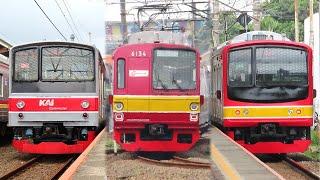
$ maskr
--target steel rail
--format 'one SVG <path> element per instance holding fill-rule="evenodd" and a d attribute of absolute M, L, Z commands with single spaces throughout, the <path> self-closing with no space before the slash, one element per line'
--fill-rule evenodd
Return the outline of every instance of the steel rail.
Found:
<path fill-rule="evenodd" d="M 195 162 L 177 162 L 163 161 L 151 159 L 139 156 L 138 157 L 139 159 L 150 163 L 159 164 L 170 166 L 186 167 L 203 168 L 211 168 L 211 165 L 209 163 L 207 164 Z"/>
<path fill-rule="evenodd" d="M 59 179 L 59 178 L 65 171 L 74 161 L 76 158 L 74 155 L 73 157 L 69 158 L 61 167 L 57 172 L 57 173 L 54 174 L 51 178 L 51 180 L 54 180 Z"/>
<path fill-rule="evenodd" d="M 202 164 L 211 166 L 210 165 L 210 163 L 195 161 L 183 158 L 177 156 L 173 156 L 173 159 L 184 162 L 191 163 Z"/>
<path fill-rule="evenodd" d="M 14 176 L 18 173 L 25 169 L 26 169 L 32 165 L 39 160 L 42 156 L 39 156 L 35 157 L 31 159 L 25 163 L 24 163 L 18 167 L 12 170 L 4 175 L 0 177 L 0 180 L 4 180 Z"/>
<path fill-rule="evenodd" d="M 295 161 L 288 157 L 284 157 L 284 161 L 286 162 L 290 165 L 297 169 L 298 169 L 304 173 L 309 177 L 313 179 L 319 180 L 320 178 L 320 176 L 307 169 Z"/>

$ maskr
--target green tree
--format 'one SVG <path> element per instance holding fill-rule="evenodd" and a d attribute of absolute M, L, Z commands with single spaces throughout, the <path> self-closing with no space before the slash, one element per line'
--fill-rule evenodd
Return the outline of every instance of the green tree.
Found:
<path fill-rule="evenodd" d="M 284 33 L 289 39 L 294 40 L 294 0 L 268 0 L 270 1 L 266 1 L 262 4 L 263 18 L 261 22 L 261 28 L 262 30 L 273 31 L 279 33 Z M 299 16 L 300 42 L 301 40 L 302 42 L 304 33 L 303 24 L 304 19 L 308 17 L 309 9 L 309 0 L 299 0 Z M 318 8 L 317 1 L 314 1 L 314 12 L 318 12 Z"/>

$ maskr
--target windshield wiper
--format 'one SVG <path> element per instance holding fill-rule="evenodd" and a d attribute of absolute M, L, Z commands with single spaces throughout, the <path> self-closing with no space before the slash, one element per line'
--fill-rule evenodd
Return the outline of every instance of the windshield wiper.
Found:
<path fill-rule="evenodd" d="M 176 86 L 176 88 L 177 86 L 179 90 L 183 91 L 184 89 L 179 85 L 175 79 L 172 80 L 172 81 Z"/>
<path fill-rule="evenodd" d="M 161 81 L 163 80 L 158 79 L 158 81 L 159 81 L 161 86 L 162 86 L 163 89 L 168 90 L 168 87 Z"/>

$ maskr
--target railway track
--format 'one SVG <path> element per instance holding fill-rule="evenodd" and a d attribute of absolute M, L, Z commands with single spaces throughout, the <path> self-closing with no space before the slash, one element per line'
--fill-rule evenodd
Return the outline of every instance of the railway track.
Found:
<path fill-rule="evenodd" d="M 302 172 L 307 176 L 313 179 L 320 180 L 320 176 L 305 168 L 297 162 L 290 158 L 286 156 L 283 160 L 291 166 L 297 169 Z"/>
<path fill-rule="evenodd" d="M 266 157 L 262 157 L 262 161 L 263 161 L 269 166 L 276 171 L 286 179 L 311 179 L 320 180 L 320 176 L 311 171 L 304 167 L 296 161 L 286 156 L 268 156 Z"/>
<path fill-rule="evenodd" d="M 187 159 L 175 156 L 173 156 L 173 158 L 169 160 L 158 160 L 147 158 L 148 157 L 137 156 L 138 158 L 139 159 L 145 162 L 149 163 L 158 164 L 166 166 L 173 166 L 186 168 L 184 167 L 202 168 L 211 168 L 211 164 L 209 163 L 194 161 Z"/>
<path fill-rule="evenodd" d="M 11 178 L 18 178 L 21 176 L 22 180 L 28 178 L 27 174 L 33 175 L 31 170 L 39 166 L 41 166 L 40 167 L 44 165 L 48 166 L 49 161 L 48 163 L 46 156 L 42 155 L 33 158 L 19 166 L 3 175 L 0 178 L 0 180 L 3 180 Z M 48 168 L 41 168 L 47 170 L 51 172 L 41 172 L 46 175 L 46 177 L 42 179 L 48 179 L 53 180 L 58 179 L 61 175 L 66 169 L 72 163 L 75 158 L 75 156 L 70 157 L 70 156 L 66 157 L 62 157 L 63 159 L 61 165 L 52 172 L 52 169 Z"/>

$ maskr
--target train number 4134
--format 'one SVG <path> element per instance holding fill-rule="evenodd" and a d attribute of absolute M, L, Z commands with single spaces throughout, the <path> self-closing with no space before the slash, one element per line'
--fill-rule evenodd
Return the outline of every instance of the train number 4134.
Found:
<path fill-rule="evenodd" d="M 131 52 L 131 56 L 134 57 L 146 57 L 146 52 L 142 50 L 135 50 Z"/>

